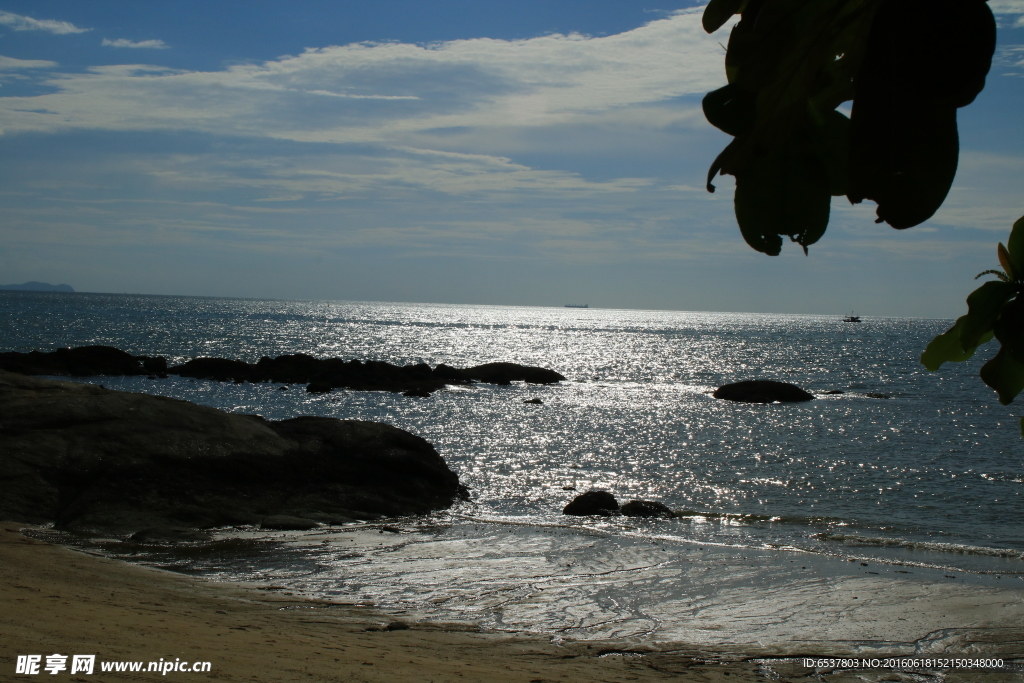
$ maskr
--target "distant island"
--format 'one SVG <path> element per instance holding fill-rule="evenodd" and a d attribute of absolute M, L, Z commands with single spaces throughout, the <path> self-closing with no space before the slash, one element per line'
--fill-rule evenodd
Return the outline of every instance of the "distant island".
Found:
<path fill-rule="evenodd" d="M 22 284 L 14 284 L 0 285 L 0 290 L 32 291 L 49 292 L 76 292 L 70 285 L 64 284 L 53 285 L 53 284 L 35 281 L 30 281 Z"/>

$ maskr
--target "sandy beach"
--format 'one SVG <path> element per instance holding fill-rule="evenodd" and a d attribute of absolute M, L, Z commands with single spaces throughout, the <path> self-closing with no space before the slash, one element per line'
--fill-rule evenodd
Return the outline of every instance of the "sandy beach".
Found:
<path fill-rule="evenodd" d="M 25 525 L 9 522 L 0 524 L 0 636 L 4 645 L 0 660 L 5 680 L 31 680 L 36 676 L 15 674 L 18 655 L 51 655 L 95 654 L 97 665 L 93 675 L 73 674 L 70 680 L 152 680 L 163 675 L 155 672 L 100 672 L 100 662 L 160 661 L 210 662 L 210 672 L 169 672 L 171 679 L 241 681 L 612 681 L 921 680 L 912 673 L 880 668 L 807 667 L 799 655 L 828 656 L 827 638 L 856 639 L 869 630 L 879 639 L 910 636 L 907 620 L 934 619 L 961 626 L 933 634 L 915 647 L 918 656 L 1017 659 L 1018 669 L 997 671 L 954 668 L 944 671 L 945 681 L 1024 681 L 1019 658 L 1024 649 L 1024 592 L 969 586 L 957 591 L 925 586 L 913 597 L 883 594 L 893 587 L 879 580 L 842 584 L 842 590 L 857 590 L 869 608 L 851 609 L 852 597 L 836 591 L 810 618 L 821 621 L 819 642 L 791 643 L 788 653 L 767 643 L 736 642 L 737 623 L 767 620 L 764 596 L 736 595 L 719 603 L 720 621 L 733 624 L 718 642 L 707 627 L 688 644 L 629 644 L 594 641 L 567 641 L 475 631 L 465 624 L 404 622 L 396 629 L 393 617 L 359 606 L 307 600 L 237 584 L 206 581 L 90 555 L 24 536 Z M 794 638 L 787 621 L 807 627 L 809 618 L 777 618 L 771 628 L 752 628 L 763 638 Z M 790 609 L 797 613 L 822 597 L 790 593 Z M 865 657 L 878 657 L 878 643 L 863 642 Z M 899 654 L 913 657 L 914 648 Z"/>

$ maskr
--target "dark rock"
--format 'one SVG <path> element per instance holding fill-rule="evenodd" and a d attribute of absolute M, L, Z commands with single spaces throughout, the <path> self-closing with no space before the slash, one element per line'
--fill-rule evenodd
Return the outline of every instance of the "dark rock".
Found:
<path fill-rule="evenodd" d="M 272 515 L 265 517 L 260 524 L 261 529 L 288 531 L 293 530 L 308 530 L 318 528 L 319 526 L 318 522 L 310 519 L 288 515 Z"/>
<path fill-rule="evenodd" d="M 332 388 L 330 384 L 326 382 L 312 382 L 306 386 L 306 392 L 311 393 L 327 393 L 331 392 Z"/>
<path fill-rule="evenodd" d="M 795 385 L 787 383 L 767 380 L 751 380 L 725 385 L 717 389 L 712 396 L 716 398 L 740 402 L 761 403 L 784 402 L 801 402 L 813 400 L 814 396 Z"/>
<path fill-rule="evenodd" d="M 409 630 L 410 626 L 408 623 L 400 621 L 391 621 L 385 628 L 386 631 Z"/>
<path fill-rule="evenodd" d="M 675 516 L 672 510 L 662 503 L 654 501 L 633 500 L 621 506 L 620 512 L 624 515 L 634 517 L 652 517 L 671 518 Z"/>
<path fill-rule="evenodd" d="M 821 393 L 825 394 L 823 395 L 840 395 L 846 393 L 842 390 L 838 390 L 832 389 L 834 390 L 829 390 Z"/>
<path fill-rule="evenodd" d="M 314 520 L 317 514 L 348 518 L 424 514 L 469 497 L 467 491 L 431 445 L 421 438 L 386 424 L 310 417 L 273 422 L 254 416 L 229 413 L 169 398 L 105 390 L 95 385 L 37 379 L 0 371 L 0 519 L 56 524 L 57 528 L 129 535 L 144 529 L 181 527 L 198 528 L 258 523 L 278 514 Z"/>
<path fill-rule="evenodd" d="M 113 347 L 105 346 L 88 346 L 71 349 L 63 348 L 49 353 L 34 351 L 26 353 L 12 352 L 0 353 L 0 369 L 26 374 L 39 375 L 77 376 L 161 374 L 166 368 L 166 360 L 160 357 L 134 356 Z"/>
<path fill-rule="evenodd" d="M 542 405 L 543 401 L 539 398 L 531 398 L 533 399 L 524 400 L 523 403 L 525 404 L 529 404 Z"/>
<path fill-rule="evenodd" d="M 582 516 L 598 515 L 603 516 L 609 516 L 619 511 L 619 505 L 612 494 L 606 491 L 592 490 L 576 496 L 563 510 L 563 514 L 567 515 Z"/>
<path fill-rule="evenodd" d="M 888 399 L 892 397 L 886 394 L 878 393 L 867 393 L 864 395 L 871 398 L 882 399 Z"/>
<path fill-rule="evenodd" d="M 169 368 L 168 372 L 184 377 L 222 381 L 253 380 L 252 366 L 242 361 L 224 359 L 220 358 L 200 357 L 191 360 L 182 365 Z"/>
<path fill-rule="evenodd" d="M 505 362 L 496 362 L 475 366 L 461 371 L 462 375 L 467 378 L 481 382 L 497 384 L 508 384 L 512 381 L 523 381 L 536 384 L 554 384 L 567 378 L 554 371 L 538 367 L 528 366 Z"/>
<path fill-rule="evenodd" d="M 81 347 L 77 349 L 61 349 L 55 352 L 0 353 L 0 369 L 32 375 L 126 375 L 145 374 L 165 377 L 169 374 L 196 379 L 260 383 L 305 384 L 317 387 L 314 391 L 326 391 L 337 388 L 402 392 L 410 396 L 425 396 L 450 384 L 467 384 L 474 381 L 506 385 L 515 380 L 541 384 L 553 384 L 566 378 L 551 370 L 512 363 L 490 363 L 463 370 L 442 364 L 432 370 L 425 362 L 401 366 L 379 361 L 343 360 L 339 358 L 318 359 L 306 354 L 289 354 L 275 358 L 263 357 L 255 364 L 222 358 L 200 357 L 170 368 L 163 357 L 133 356 L 112 347 Z"/>
<path fill-rule="evenodd" d="M 428 390 L 420 388 L 415 388 L 404 392 L 402 395 L 408 397 L 420 397 L 425 398 L 431 396 L 431 392 Z"/>

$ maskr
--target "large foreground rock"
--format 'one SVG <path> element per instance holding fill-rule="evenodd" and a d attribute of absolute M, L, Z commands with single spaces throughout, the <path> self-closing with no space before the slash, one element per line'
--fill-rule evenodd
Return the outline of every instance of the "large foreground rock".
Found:
<path fill-rule="evenodd" d="M 448 507 L 467 492 L 433 447 L 422 438 L 385 424 L 311 417 L 272 422 L 253 416 L 229 413 L 175 399 L 113 391 L 93 385 L 42 380 L 0 370 L 0 518 L 36 523 L 54 522 L 61 529 L 130 534 L 144 529 L 260 523 L 278 515 L 325 521 L 353 516 L 418 514 Z"/>
<path fill-rule="evenodd" d="M 814 396 L 795 385 L 782 382 L 766 380 L 751 380 L 725 385 L 717 389 L 712 396 L 716 398 L 740 402 L 761 403 L 784 402 L 801 402 L 813 400 Z"/>

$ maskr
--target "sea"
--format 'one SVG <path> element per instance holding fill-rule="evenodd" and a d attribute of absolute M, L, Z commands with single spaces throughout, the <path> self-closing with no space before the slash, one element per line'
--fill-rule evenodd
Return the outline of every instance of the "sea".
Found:
<path fill-rule="evenodd" d="M 844 322 L 841 316 L 332 301 L 298 301 L 81 293 L 0 292 L 0 351 L 30 351 L 99 344 L 179 362 L 204 355 L 249 361 L 285 354 L 463 367 L 504 360 L 556 370 L 568 379 L 556 385 L 459 385 L 422 398 L 377 391 L 283 392 L 274 384 L 238 384 L 180 378 L 112 377 L 77 378 L 113 389 L 162 395 L 273 420 L 309 415 L 387 422 L 430 440 L 471 493 L 471 501 L 432 515 L 296 532 L 267 532 L 252 528 L 219 530 L 217 541 L 176 547 L 144 547 L 112 542 L 91 550 L 194 575 L 251 582 L 270 590 L 364 606 L 416 619 L 576 638 L 640 638 L 672 633 L 673 624 L 730 591 L 753 588 L 783 593 L 796 582 L 873 575 L 897 581 L 941 581 L 1024 589 L 1024 442 L 1018 422 L 1024 405 L 1002 406 L 977 373 L 996 349 L 983 347 L 974 359 L 929 373 L 918 360 L 927 343 L 954 321 L 863 316 L 860 323 Z M 575 495 L 593 489 L 610 491 L 620 501 L 657 500 L 683 514 L 675 519 L 569 518 L 561 510 Z M 817 397 L 806 403 L 746 404 L 714 399 L 714 389 L 748 378 L 794 382 Z"/>

